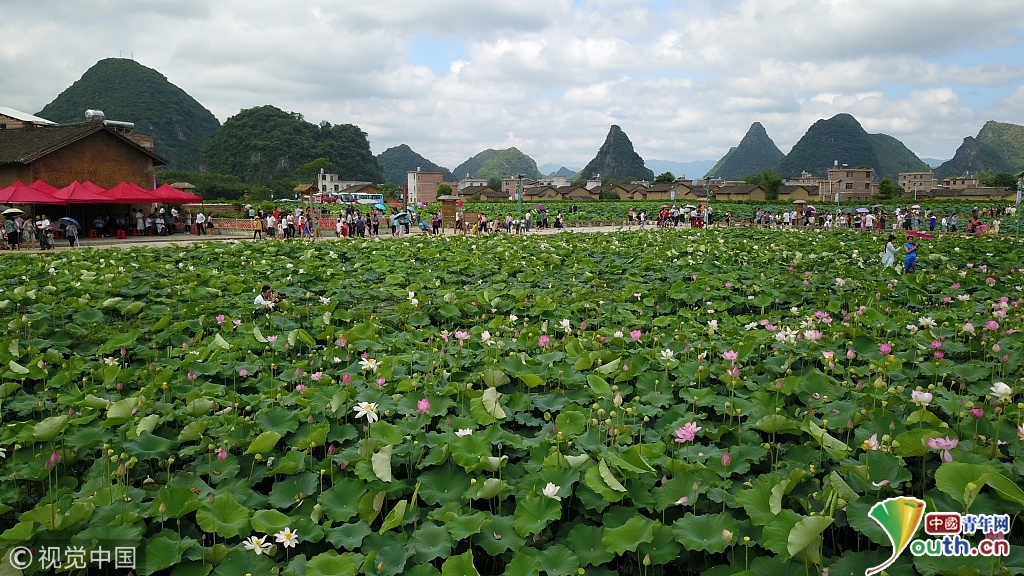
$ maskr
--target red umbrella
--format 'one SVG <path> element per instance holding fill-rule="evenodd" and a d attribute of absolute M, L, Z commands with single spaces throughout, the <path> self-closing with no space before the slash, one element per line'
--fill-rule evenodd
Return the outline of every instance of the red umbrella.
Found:
<path fill-rule="evenodd" d="M 907 235 L 913 237 L 919 238 L 930 239 L 934 237 L 927 233 L 916 231 L 910 230 L 912 231 L 907 231 Z"/>
<path fill-rule="evenodd" d="M 0 202 L 11 204 L 15 203 L 36 204 L 63 204 L 63 201 L 58 199 L 53 196 L 20 181 L 0 190 Z"/>

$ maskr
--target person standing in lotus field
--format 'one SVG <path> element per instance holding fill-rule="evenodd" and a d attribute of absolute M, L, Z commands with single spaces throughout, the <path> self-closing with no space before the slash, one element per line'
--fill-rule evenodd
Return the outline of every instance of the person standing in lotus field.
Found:
<path fill-rule="evenodd" d="M 917 246 L 915 238 L 911 236 L 908 236 L 907 241 L 904 246 L 906 253 L 904 264 L 904 273 L 907 274 L 914 272 L 916 267 L 917 253 Z"/>

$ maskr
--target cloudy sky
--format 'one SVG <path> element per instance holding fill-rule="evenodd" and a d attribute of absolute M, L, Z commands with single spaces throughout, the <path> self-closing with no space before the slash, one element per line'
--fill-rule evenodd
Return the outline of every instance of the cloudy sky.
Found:
<path fill-rule="evenodd" d="M 374 154 L 403 142 L 433 161 L 451 168 L 482 149 L 516 146 L 539 162 L 581 167 L 593 157 L 613 123 L 621 126 L 645 160 L 716 160 L 740 141 L 752 122 L 760 121 L 780 148 L 786 153 L 814 121 L 841 113 L 853 114 L 869 132 L 896 136 L 921 157 L 949 159 L 966 136 L 974 136 L 988 119 L 1024 125 L 1024 8 L 1018 0 L 411 0 L 3 0 L 0 35 L 0 105 L 36 113 L 101 58 L 129 57 L 162 73 L 224 121 L 242 109 L 267 104 L 303 114 L 310 122 L 355 123 L 368 133 Z"/>

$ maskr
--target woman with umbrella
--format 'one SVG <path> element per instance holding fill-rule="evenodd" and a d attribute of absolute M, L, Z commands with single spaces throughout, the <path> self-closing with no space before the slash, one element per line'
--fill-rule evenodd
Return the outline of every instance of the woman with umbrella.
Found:
<path fill-rule="evenodd" d="M 20 250 L 20 231 L 15 216 L 24 213 L 17 209 L 12 208 L 2 212 L 5 219 L 4 224 L 4 230 L 7 240 L 7 245 L 10 250 Z"/>
<path fill-rule="evenodd" d="M 71 247 L 75 247 L 78 240 L 80 226 L 76 219 L 68 217 L 64 217 L 60 219 L 61 224 L 65 226 L 65 233 Z"/>

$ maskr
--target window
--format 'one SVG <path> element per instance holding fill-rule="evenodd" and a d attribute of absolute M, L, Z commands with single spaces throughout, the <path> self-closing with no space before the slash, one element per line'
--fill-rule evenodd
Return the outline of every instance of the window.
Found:
<path fill-rule="evenodd" d="M 867 183 L 867 181 L 864 185 L 864 189 L 869 190 L 870 188 L 870 183 Z"/>
<path fill-rule="evenodd" d="M 854 189 L 853 188 L 853 183 L 848 182 L 846 183 L 845 184 L 845 189 L 850 190 Z"/>
<path fill-rule="evenodd" d="M 853 172 L 851 171 L 847 171 L 846 173 L 846 177 L 848 178 L 852 178 L 853 176 Z"/>

